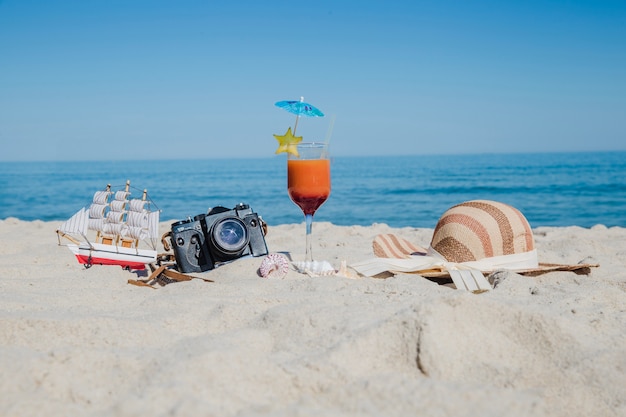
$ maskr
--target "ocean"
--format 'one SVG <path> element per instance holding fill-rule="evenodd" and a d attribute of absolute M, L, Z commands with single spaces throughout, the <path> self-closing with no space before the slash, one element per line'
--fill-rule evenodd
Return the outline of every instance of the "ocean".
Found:
<path fill-rule="evenodd" d="M 451 206 L 471 199 L 489 199 L 504 202 L 517 208 L 525 215 L 532 227 L 577 225 L 587 228 L 598 224 L 626 227 L 626 151 L 587 153 L 499 154 L 379 157 L 336 157 L 331 160 L 332 184 L 331 196 L 315 215 L 315 220 L 341 225 L 370 225 L 374 223 L 385 223 L 394 227 L 434 227 L 442 213 Z M 161 211 L 161 221 L 177 221 L 200 214 L 215 206 L 233 207 L 240 202 L 246 203 L 270 225 L 303 222 L 303 214 L 289 199 L 286 188 L 286 161 L 285 154 L 266 158 L 249 159 L 49 162 L 0 162 L 0 219 L 15 217 L 24 220 L 62 221 L 68 218 L 80 208 L 89 204 L 95 191 L 104 189 L 108 183 L 119 189 L 130 179 L 133 196 L 140 196 L 145 187 L 154 206 Z"/>

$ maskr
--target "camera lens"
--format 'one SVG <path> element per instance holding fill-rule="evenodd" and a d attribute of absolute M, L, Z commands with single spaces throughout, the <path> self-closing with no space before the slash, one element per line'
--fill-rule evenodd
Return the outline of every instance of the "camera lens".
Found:
<path fill-rule="evenodd" d="M 212 240 L 216 247 L 225 253 L 229 253 L 232 254 L 240 252 L 245 248 L 249 241 L 248 230 L 244 223 L 239 218 L 225 218 L 214 225 L 211 236 Z"/>

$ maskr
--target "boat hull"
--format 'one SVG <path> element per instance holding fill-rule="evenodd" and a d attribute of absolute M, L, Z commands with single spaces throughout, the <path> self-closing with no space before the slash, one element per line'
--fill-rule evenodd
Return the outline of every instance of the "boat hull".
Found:
<path fill-rule="evenodd" d="M 112 245 L 99 244 L 95 243 L 90 246 L 84 242 L 80 244 L 71 244 L 67 245 L 69 249 L 76 257 L 79 263 L 87 266 L 96 265 L 117 265 L 125 268 L 139 270 L 145 269 L 145 265 L 156 261 L 157 253 L 155 250 L 128 248 Z"/>

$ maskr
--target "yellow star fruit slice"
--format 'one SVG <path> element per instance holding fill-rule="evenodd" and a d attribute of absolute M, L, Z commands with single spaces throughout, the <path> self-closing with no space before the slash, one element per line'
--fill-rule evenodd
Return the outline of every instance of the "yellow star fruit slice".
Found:
<path fill-rule="evenodd" d="M 284 135 L 272 135 L 279 141 L 279 146 L 275 153 L 278 154 L 286 152 L 298 157 L 299 155 L 297 148 L 297 144 L 303 140 L 302 136 L 298 137 L 294 136 L 291 131 L 290 126 L 287 131 Z"/>

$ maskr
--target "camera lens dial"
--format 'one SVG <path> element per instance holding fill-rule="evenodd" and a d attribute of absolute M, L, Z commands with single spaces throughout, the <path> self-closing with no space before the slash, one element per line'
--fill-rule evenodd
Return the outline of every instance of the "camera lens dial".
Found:
<path fill-rule="evenodd" d="M 226 254 L 235 254 L 244 250 L 249 242 L 248 229 L 241 219 L 234 218 L 225 218 L 217 222 L 212 228 L 211 239 L 217 249 Z"/>

